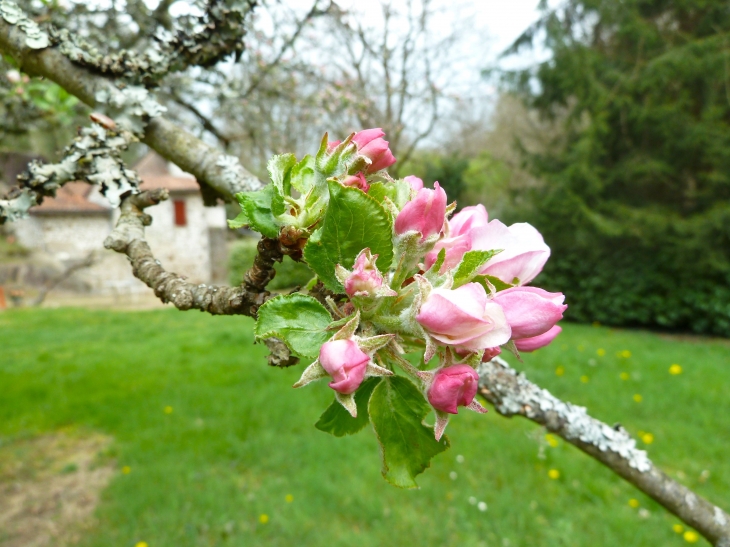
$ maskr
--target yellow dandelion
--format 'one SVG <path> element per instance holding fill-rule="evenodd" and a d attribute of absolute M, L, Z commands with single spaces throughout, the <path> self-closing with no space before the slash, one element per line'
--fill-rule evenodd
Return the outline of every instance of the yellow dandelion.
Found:
<path fill-rule="evenodd" d="M 629 350 L 624 350 L 620 352 L 620 357 L 626 359 L 630 358 L 632 354 L 631 353 Z"/>
<path fill-rule="evenodd" d="M 689 543 L 695 543 L 700 540 L 699 539 L 699 534 L 692 530 L 687 530 L 683 535 L 684 540 Z"/>
<path fill-rule="evenodd" d="M 669 369 L 669 373 L 672 375 L 678 375 L 682 373 L 682 367 L 678 364 L 672 364 Z"/>
<path fill-rule="evenodd" d="M 628 503 L 630 507 L 634 508 L 638 508 L 640 505 L 640 503 L 637 499 L 633 498 L 631 499 L 630 499 Z"/>
<path fill-rule="evenodd" d="M 148 547 L 148 543 L 143 541 L 141 541 L 137 543 L 136 542 L 135 547 Z"/>
<path fill-rule="evenodd" d="M 292 503 L 294 499 L 294 496 L 291 494 L 287 494 L 285 497 L 285 501 L 288 503 Z"/>
<path fill-rule="evenodd" d="M 548 477 L 553 480 L 556 480 L 560 478 L 560 472 L 556 469 L 550 469 L 548 472 Z"/>
<path fill-rule="evenodd" d="M 640 403 L 643 401 L 643 398 L 641 394 L 634 394 L 633 399 L 635 402 Z"/>
<path fill-rule="evenodd" d="M 649 433 L 644 433 L 646 434 L 642 435 L 641 440 L 646 444 L 652 444 L 654 440 L 654 438 L 653 434 Z"/>
<path fill-rule="evenodd" d="M 266 514 L 261 514 L 259 517 L 259 521 L 261 524 L 265 524 L 268 523 L 269 519 L 269 516 Z"/>
<path fill-rule="evenodd" d="M 580 377 L 580 381 L 583 383 L 588 383 L 589 381 L 589 377 L 585 375 L 584 375 Z"/>
<path fill-rule="evenodd" d="M 121 472 L 124 474 L 128 474 L 131 473 L 131 467 L 126 465 L 121 468 Z"/>
<path fill-rule="evenodd" d="M 605 356 L 606 352 L 606 350 L 602 348 L 598 348 L 596 352 L 599 357 L 601 357 Z"/>
<path fill-rule="evenodd" d="M 164 408 L 164 412 L 165 414 L 169 414 L 173 413 L 173 407 L 171 406 L 165 406 Z"/>
<path fill-rule="evenodd" d="M 454 498 L 454 493 L 452 492 L 448 492 L 446 496 L 446 497 L 448 501 L 452 501 Z"/>
<path fill-rule="evenodd" d="M 555 374 L 558 376 L 563 376 L 565 372 L 565 368 L 562 366 L 558 366 L 555 371 Z"/>
<path fill-rule="evenodd" d="M 624 381 L 628 380 L 630 378 L 630 374 L 627 372 L 621 372 L 620 375 L 620 379 Z"/>
<path fill-rule="evenodd" d="M 558 446 L 559 442 L 556 436 L 552 434 L 546 434 L 545 437 L 546 440 L 549 445 L 550 446 L 554 448 Z"/>
<path fill-rule="evenodd" d="M 684 527 L 681 524 L 677 523 L 672 526 L 673 531 L 678 534 L 680 534 L 684 531 Z"/>

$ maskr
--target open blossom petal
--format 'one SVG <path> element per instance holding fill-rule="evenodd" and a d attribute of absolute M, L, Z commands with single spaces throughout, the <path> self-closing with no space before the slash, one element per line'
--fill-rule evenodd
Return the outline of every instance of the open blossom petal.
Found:
<path fill-rule="evenodd" d="M 464 207 L 460 212 L 453 216 L 449 222 L 451 236 L 456 236 L 469 233 L 475 229 L 486 227 L 488 223 L 488 214 L 484 206 L 480 204 L 475 206 Z"/>
<path fill-rule="evenodd" d="M 404 181 L 410 185 L 413 190 L 417 191 L 421 190 L 424 186 L 423 180 L 415 176 L 412 175 L 404 177 Z"/>
<path fill-rule="evenodd" d="M 441 249 L 445 249 L 445 260 L 440 270 L 440 273 L 450 270 L 457 266 L 467 251 L 471 250 L 471 239 L 468 233 L 464 234 L 440 239 L 435 245 L 432 250 L 425 255 L 424 262 L 426 269 L 430 268 L 436 261 L 439 253 Z"/>
<path fill-rule="evenodd" d="M 561 333 L 562 329 L 561 327 L 556 325 L 546 332 L 536 337 L 523 339 L 515 341 L 515 345 L 520 352 L 531 352 L 546 346 Z"/>
<path fill-rule="evenodd" d="M 550 255 L 550 250 L 537 230 L 527 223 L 518 223 L 508 227 L 497 220 L 493 220 L 484 227 L 476 228 L 471 231 L 472 239 L 472 248 L 478 250 L 485 250 L 502 249 L 503 251 L 488 261 L 481 273 L 491 275 L 498 278 L 507 283 L 512 283 L 516 278 L 520 285 L 527 284 L 539 274 Z"/>
<path fill-rule="evenodd" d="M 475 351 L 504 344 L 510 339 L 511 331 L 501 306 L 488 300 L 484 289 L 479 283 L 469 283 L 455 290 L 433 289 L 421 307 L 416 319 L 428 332 L 433 338 L 444 344 L 471 351 Z"/>
<path fill-rule="evenodd" d="M 551 293 L 536 287 L 514 287 L 497 293 L 493 300 L 503 308 L 508 322 L 512 331 L 512 339 L 516 340 L 535 337 L 549 331 L 556 323 L 562 319 L 564 310 L 568 307 L 563 304 L 565 296 L 561 293 Z"/>
<path fill-rule="evenodd" d="M 447 221 L 447 235 L 438 241 L 430 252 L 426 254 L 424 261 L 426 268 L 430 268 L 435 262 L 441 249 L 446 249 L 445 262 L 441 268 L 440 273 L 450 270 L 457 266 L 466 252 L 472 250 L 473 246 L 471 233 L 487 227 L 488 221 L 488 213 L 482 204 L 474 206 L 466 207 L 454 216 L 451 220 Z"/>

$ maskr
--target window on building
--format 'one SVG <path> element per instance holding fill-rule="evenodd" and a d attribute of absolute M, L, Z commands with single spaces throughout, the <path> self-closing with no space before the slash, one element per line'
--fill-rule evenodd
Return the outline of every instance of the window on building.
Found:
<path fill-rule="evenodd" d="M 187 226 L 186 211 L 186 205 L 184 200 L 173 200 L 174 210 L 174 218 L 176 226 Z"/>

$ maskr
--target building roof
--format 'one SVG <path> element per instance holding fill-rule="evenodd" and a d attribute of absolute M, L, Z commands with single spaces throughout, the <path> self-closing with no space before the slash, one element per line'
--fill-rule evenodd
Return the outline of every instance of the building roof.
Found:
<path fill-rule="evenodd" d="M 88 199 L 89 194 L 93 191 L 93 186 L 83 182 L 75 181 L 66 184 L 57 190 L 55 198 L 45 198 L 40 206 L 32 208 L 31 212 L 35 214 L 52 214 L 69 213 L 92 214 L 103 214 L 107 215 L 111 214 L 111 209 L 90 201 Z"/>
<path fill-rule="evenodd" d="M 148 190 L 160 188 L 166 188 L 171 192 L 198 192 L 200 188 L 195 178 L 189 177 L 174 176 L 169 174 L 156 176 L 140 175 L 143 181 L 140 187 L 143 190 Z"/>

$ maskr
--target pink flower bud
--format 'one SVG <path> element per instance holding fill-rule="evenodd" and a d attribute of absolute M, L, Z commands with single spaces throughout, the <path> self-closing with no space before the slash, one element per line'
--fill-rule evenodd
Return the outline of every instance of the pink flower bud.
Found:
<path fill-rule="evenodd" d="M 433 289 L 422 305 L 416 319 L 433 338 L 444 344 L 468 351 L 476 351 L 501 345 L 509 341 L 511 331 L 501 306 L 489 300 L 483 287 L 477 283 L 469 283 L 454 290 L 440 289 Z"/>
<path fill-rule="evenodd" d="M 368 191 L 370 187 L 362 172 L 358 172 L 356 175 L 352 175 L 348 176 L 342 181 L 342 185 L 352 187 L 358 188 L 364 192 Z"/>
<path fill-rule="evenodd" d="M 475 370 L 467 365 L 456 365 L 440 369 L 436 374 L 427 394 L 429 402 L 436 410 L 452 414 L 457 414 L 459 406 L 467 406 L 471 404 L 477 392 L 479 377 Z"/>
<path fill-rule="evenodd" d="M 361 131 L 355 134 L 352 140 L 356 145 L 359 154 L 368 158 L 372 162 L 366 170 L 366 174 L 370 174 L 375 173 L 394 164 L 396 160 L 389 148 L 389 143 L 382 138 L 385 134 L 380 127 Z"/>
<path fill-rule="evenodd" d="M 346 280 L 344 284 L 346 293 L 350 296 L 371 296 L 383 283 L 383 278 L 375 265 L 378 255 L 371 255 L 369 248 L 359 254 L 355 262 L 353 271 Z"/>
<path fill-rule="evenodd" d="M 536 287 L 515 287 L 497 293 L 491 300 L 502 307 L 512 332 L 512 339 L 517 340 L 536 337 L 549 331 L 563 317 L 563 312 L 568 306 L 563 304 L 565 296 L 561 293 L 551 293 Z"/>
<path fill-rule="evenodd" d="M 540 272 L 550 255 L 550 249 L 545 243 L 540 233 L 532 226 L 526 223 L 518 223 L 508 227 L 497 220 L 493 220 L 483 227 L 471 230 L 472 242 L 472 248 L 476 250 L 484 250 L 503 249 L 500 253 L 488 261 L 481 273 L 493 276 L 498 278 L 506 283 L 513 283 L 516 278 L 519 285 L 527 284 Z"/>
<path fill-rule="evenodd" d="M 489 348 L 486 349 L 482 357 L 482 362 L 489 362 L 494 358 L 501 354 L 502 350 L 498 345 L 497 347 Z"/>
<path fill-rule="evenodd" d="M 329 387 L 338 392 L 345 395 L 353 393 L 362 384 L 370 357 L 362 351 L 354 340 L 335 340 L 324 343 L 320 349 L 319 362 L 326 372 L 333 378 L 333 382 L 329 383 Z"/>
<path fill-rule="evenodd" d="M 437 181 L 433 190 L 426 188 L 419 190 L 415 198 L 407 203 L 396 217 L 395 226 L 395 232 L 399 235 L 412 230 L 420 232 L 423 239 L 442 230 L 445 218 L 446 202 L 446 194 Z"/>
<path fill-rule="evenodd" d="M 415 176 L 412 175 L 404 177 L 404 181 L 410 185 L 413 190 L 418 191 L 422 189 L 424 185 L 423 180 Z"/>
<path fill-rule="evenodd" d="M 561 327 L 556 325 L 546 332 L 540 335 L 535 337 L 517 340 L 515 341 L 515 345 L 520 352 L 531 352 L 548 345 L 562 331 Z"/>

